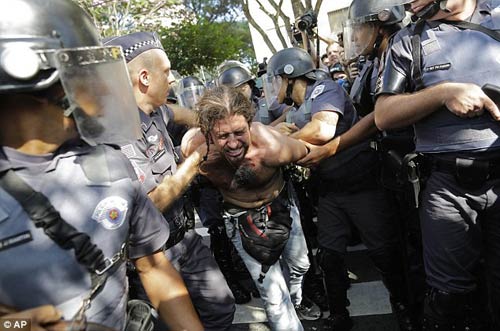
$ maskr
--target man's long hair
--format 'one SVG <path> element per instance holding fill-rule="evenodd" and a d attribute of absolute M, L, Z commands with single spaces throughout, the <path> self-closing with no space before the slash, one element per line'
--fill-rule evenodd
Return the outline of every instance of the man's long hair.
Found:
<path fill-rule="evenodd" d="M 250 100 L 242 93 L 237 89 L 227 86 L 219 86 L 206 91 L 196 105 L 197 115 L 197 123 L 206 139 L 207 147 L 207 154 L 205 157 L 205 161 L 208 154 L 210 143 L 210 133 L 217 121 L 235 115 L 242 115 L 250 126 L 255 113 L 254 107 Z"/>
<path fill-rule="evenodd" d="M 205 136 L 212 130 L 216 121 L 235 115 L 242 115 L 249 124 L 250 125 L 254 116 L 255 112 L 254 108 L 250 100 L 243 94 L 236 89 L 226 86 L 219 86 L 205 92 L 205 93 L 196 105 L 198 125 Z"/>

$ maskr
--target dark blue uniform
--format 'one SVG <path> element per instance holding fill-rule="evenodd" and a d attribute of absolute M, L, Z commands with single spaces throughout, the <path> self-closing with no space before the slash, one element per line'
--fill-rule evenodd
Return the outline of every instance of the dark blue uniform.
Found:
<path fill-rule="evenodd" d="M 465 307 L 481 282 L 478 273 L 483 258 L 486 265 L 490 295 L 491 315 L 495 321 L 495 330 L 499 329 L 500 307 L 500 203 L 497 192 L 500 186 L 500 173 L 496 170 L 500 165 L 500 125 L 492 119 L 487 110 L 483 115 L 472 118 L 460 118 L 443 107 L 415 124 L 416 150 L 426 155 L 430 172 L 425 189 L 422 193 L 420 213 L 424 250 L 424 260 L 428 285 L 432 288 L 425 307 L 426 318 L 432 320 L 434 325 L 441 323 L 447 327 L 454 324 L 463 328 Z M 500 43 L 483 32 L 472 29 L 461 29 L 450 24 L 430 21 L 421 26 L 404 29 L 396 36 L 389 50 L 383 76 L 379 83 L 378 94 L 396 94 L 413 92 L 445 82 L 472 83 L 481 86 L 488 83 L 500 86 Z M 500 28 L 500 1 L 479 0 L 469 21 L 498 32 Z M 417 70 L 413 67 L 415 54 L 422 56 L 421 66 Z M 417 34 L 420 38 L 419 50 L 413 49 L 412 40 Z M 421 83 L 417 78 L 418 71 L 422 76 Z"/>
<path fill-rule="evenodd" d="M 186 216 L 183 209 L 184 200 L 180 198 L 174 202 L 164 214 L 170 226 L 170 238 L 167 244 L 167 256 L 181 274 L 194 305 L 206 330 L 226 330 L 232 324 L 235 308 L 233 296 L 208 247 L 203 244 L 201 236 L 197 234 L 193 228 L 188 226 Z M 139 110 L 140 114 L 143 137 L 133 144 L 123 145 L 121 150 L 128 156 L 145 188 L 149 192 L 162 182 L 165 177 L 174 174 L 177 168 L 176 162 L 177 158 L 175 153 L 173 144 L 167 132 L 167 125 L 172 115 L 171 110 L 163 106 L 149 115 Z"/>
<path fill-rule="evenodd" d="M 128 240 L 128 256 L 133 259 L 152 254 L 163 248 L 168 237 L 168 226 L 135 177 L 134 172 L 128 161 L 119 151 L 107 146 L 91 147 L 80 141 L 75 144 L 66 144 L 53 154 L 39 155 L 28 155 L 6 147 L 0 148 L 0 171 L 11 169 L 36 191 L 45 195 L 64 220 L 79 231 L 89 235 L 92 242 L 102 250 L 106 258 L 110 258 L 120 251 L 124 243 Z M 82 304 L 82 300 L 88 295 L 91 288 L 90 274 L 76 259 L 73 250 L 61 248 L 39 228 L 35 224 L 17 201 L 0 187 L 0 261 L 2 268 L 0 275 L 0 303 L 22 310 L 50 303 L 63 312 L 63 319 L 71 320 Z M 124 262 L 110 275 L 103 288 L 93 300 L 86 314 L 87 321 L 101 324 L 122 331 L 125 325 L 128 294 Z M 14 246 L 8 242 L 18 242 Z"/>
<path fill-rule="evenodd" d="M 378 157 L 367 140 L 321 162 L 316 171 L 319 176 L 318 225 L 318 241 L 321 251 L 320 264 L 324 271 L 332 316 L 347 316 L 346 303 L 346 295 L 348 280 L 344 263 L 344 256 L 351 234 L 351 224 L 357 228 L 372 260 L 382 274 L 383 281 L 391 294 L 391 302 L 400 304 L 404 299 L 401 289 L 405 288 L 402 272 L 399 239 L 395 224 L 395 213 L 385 192 L 377 183 Z M 287 115 L 287 121 L 294 123 L 300 128 L 307 124 L 314 114 L 323 111 L 333 111 L 339 114 L 335 137 L 350 129 L 358 120 L 358 116 L 348 95 L 337 83 L 331 80 L 316 81 L 307 87 L 304 103 L 296 110 L 292 109 Z"/>

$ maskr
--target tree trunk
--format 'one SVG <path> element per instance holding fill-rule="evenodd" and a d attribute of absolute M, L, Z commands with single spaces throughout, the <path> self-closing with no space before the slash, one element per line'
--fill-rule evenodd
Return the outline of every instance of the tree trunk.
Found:
<path fill-rule="evenodd" d="M 264 41 L 268 47 L 272 52 L 272 53 L 276 53 L 276 49 L 269 38 L 266 33 L 255 21 L 251 15 L 248 4 L 248 0 L 243 0 L 242 4 L 243 10 L 244 13 L 248 21 L 261 35 Z"/>

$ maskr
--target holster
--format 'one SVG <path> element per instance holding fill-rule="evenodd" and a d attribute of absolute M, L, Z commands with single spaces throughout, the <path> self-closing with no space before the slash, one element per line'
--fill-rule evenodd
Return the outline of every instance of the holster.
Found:
<path fill-rule="evenodd" d="M 152 314 L 152 307 L 146 302 L 142 300 L 129 300 L 127 307 L 127 318 L 126 325 L 124 331 L 150 331 L 153 329 L 154 325 Z"/>
<path fill-rule="evenodd" d="M 405 184 L 407 197 L 410 204 L 412 208 L 418 208 L 420 204 L 420 192 L 422 191 L 429 173 L 429 165 L 428 160 L 421 154 L 415 153 L 411 153 L 406 155 L 403 159 L 402 166 L 402 175 L 406 182 Z"/>

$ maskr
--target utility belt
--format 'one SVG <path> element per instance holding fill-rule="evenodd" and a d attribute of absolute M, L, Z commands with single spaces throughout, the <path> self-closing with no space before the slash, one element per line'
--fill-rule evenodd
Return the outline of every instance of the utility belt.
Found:
<path fill-rule="evenodd" d="M 402 192 L 406 190 L 406 184 L 407 180 L 403 170 L 403 160 L 405 156 L 413 151 L 415 147 L 412 132 L 407 128 L 399 130 L 395 130 L 388 132 L 384 132 L 376 136 L 374 140 L 370 142 L 370 146 L 378 153 L 381 166 L 380 173 L 380 183 L 386 188 L 392 191 L 397 191 Z"/>
<path fill-rule="evenodd" d="M 480 159 L 469 157 L 444 158 L 430 154 L 421 154 L 413 153 L 406 155 L 403 161 L 403 175 L 406 180 L 408 187 L 409 200 L 415 208 L 419 208 L 419 195 L 424 186 L 427 179 L 433 171 L 449 174 L 454 176 L 457 182 L 462 188 L 474 190 L 479 188 L 489 180 L 500 179 L 500 158 L 484 159 Z"/>
<path fill-rule="evenodd" d="M 468 189 L 479 189 L 486 181 L 500 178 L 500 158 L 488 160 L 488 159 L 483 160 L 470 158 L 463 158 L 457 157 L 453 159 L 446 159 L 430 156 L 425 156 L 428 158 L 431 165 L 431 170 L 453 175 L 461 187 Z"/>

